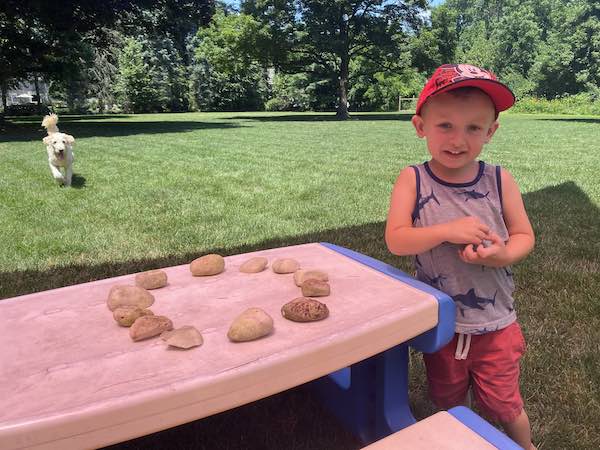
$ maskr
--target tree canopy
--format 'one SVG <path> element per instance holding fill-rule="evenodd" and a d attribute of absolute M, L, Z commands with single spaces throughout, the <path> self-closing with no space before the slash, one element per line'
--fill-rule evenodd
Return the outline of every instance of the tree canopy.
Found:
<path fill-rule="evenodd" d="M 600 99 L 600 4 L 594 0 L 448 0 L 432 8 L 426 0 L 241 0 L 239 11 L 227 4 L 212 0 L 71 0 L 49 3 L 44 0 L 5 0 L 0 3 L 0 86 L 5 106 L 7 90 L 21 80 L 42 80 L 49 84 L 53 101 L 72 111 L 107 112 L 266 109 L 335 110 L 339 119 L 347 118 L 351 110 L 384 110 L 396 108 L 399 96 L 416 96 L 426 77 L 440 64 L 451 62 L 473 63 L 491 70 L 512 87 L 518 97 L 534 96 L 548 99 L 582 93 Z"/>

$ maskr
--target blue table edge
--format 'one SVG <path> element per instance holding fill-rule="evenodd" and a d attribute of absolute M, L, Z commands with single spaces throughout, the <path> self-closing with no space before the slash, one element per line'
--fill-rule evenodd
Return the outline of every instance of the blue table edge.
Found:
<path fill-rule="evenodd" d="M 464 406 L 458 406 L 448 410 L 447 412 L 474 432 L 491 444 L 501 450 L 523 450 L 522 447 L 517 444 L 511 439 L 471 410 Z"/>
<path fill-rule="evenodd" d="M 456 310 L 453 300 L 446 294 L 426 284 L 415 279 L 404 272 L 386 263 L 352 250 L 333 244 L 325 242 L 320 242 L 321 245 L 369 267 L 405 283 L 431 295 L 438 301 L 438 324 L 430 330 L 408 341 L 408 344 L 420 352 L 429 353 L 436 351 L 442 347 L 450 341 L 454 335 L 454 330 Z"/>

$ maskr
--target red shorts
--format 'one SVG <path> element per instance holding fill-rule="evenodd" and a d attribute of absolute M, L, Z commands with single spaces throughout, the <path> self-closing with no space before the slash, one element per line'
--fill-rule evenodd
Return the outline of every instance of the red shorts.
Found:
<path fill-rule="evenodd" d="M 525 350 L 525 342 L 519 325 L 515 322 L 504 329 L 480 335 L 472 335 L 470 348 L 466 359 L 460 360 L 455 359 L 458 334 L 444 347 L 435 353 L 423 355 L 427 371 L 430 397 L 439 408 L 447 409 L 464 403 L 470 385 L 475 399 L 482 414 L 491 420 L 503 423 L 510 423 L 518 417 L 523 408 L 523 401 L 519 389 L 519 361 Z"/>

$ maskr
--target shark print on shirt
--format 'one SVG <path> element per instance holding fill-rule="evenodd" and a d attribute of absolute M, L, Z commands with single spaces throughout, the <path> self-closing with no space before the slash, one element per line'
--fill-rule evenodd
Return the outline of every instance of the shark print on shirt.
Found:
<path fill-rule="evenodd" d="M 485 309 L 485 305 L 490 304 L 493 306 L 495 305 L 497 290 L 494 294 L 493 298 L 489 298 L 481 297 L 477 296 L 474 288 L 470 288 L 465 294 L 460 294 L 452 296 L 453 300 L 458 303 L 462 304 L 461 312 L 464 316 L 464 310 L 467 309 L 474 309 L 474 308 L 482 310 Z"/>
<path fill-rule="evenodd" d="M 484 194 L 478 192 L 473 189 L 473 190 L 468 191 L 468 190 L 457 192 L 457 195 L 464 195 L 465 197 L 465 202 L 469 200 L 470 199 L 481 199 L 485 198 L 488 199 L 488 194 L 489 196 L 490 191 L 488 191 Z"/>
<path fill-rule="evenodd" d="M 421 198 L 417 200 L 417 204 L 414 212 L 413 213 L 412 218 L 413 222 L 418 219 L 420 218 L 420 212 L 425 205 L 432 200 L 435 201 L 439 206 L 440 204 L 439 200 L 436 197 L 434 192 L 432 188 L 430 195 L 422 197 Z"/>

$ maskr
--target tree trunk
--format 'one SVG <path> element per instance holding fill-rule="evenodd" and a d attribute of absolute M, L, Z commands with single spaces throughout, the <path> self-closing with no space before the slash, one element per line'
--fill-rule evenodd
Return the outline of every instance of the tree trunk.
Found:
<path fill-rule="evenodd" d="M 5 113 L 7 108 L 7 100 L 8 84 L 6 80 L 2 80 L 0 84 L 0 86 L 2 101 L 3 112 Z"/>
<path fill-rule="evenodd" d="M 348 82 L 348 62 L 347 58 L 342 58 L 342 65 L 340 69 L 339 81 L 338 94 L 338 105 L 336 115 L 337 120 L 345 120 L 349 118 L 348 107 L 348 98 L 347 94 Z"/>
<path fill-rule="evenodd" d="M 348 95 L 349 61 L 348 23 L 348 18 L 346 14 L 343 14 L 340 21 L 340 37 L 343 44 L 343 50 L 340 56 L 340 66 L 338 92 L 338 105 L 336 115 L 337 120 L 345 120 L 349 119 L 348 106 Z"/>
<path fill-rule="evenodd" d="M 38 115 L 42 115 L 41 104 L 41 99 L 39 90 L 38 73 L 34 74 L 34 84 L 36 93 L 37 105 L 37 111 Z"/>

